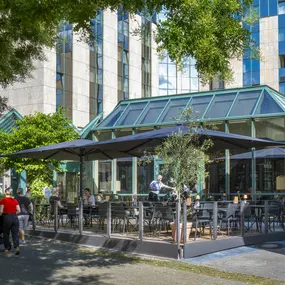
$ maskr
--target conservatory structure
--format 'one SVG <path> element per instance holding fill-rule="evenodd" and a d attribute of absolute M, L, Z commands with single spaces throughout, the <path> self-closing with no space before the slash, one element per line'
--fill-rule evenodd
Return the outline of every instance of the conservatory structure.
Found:
<path fill-rule="evenodd" d="M 145 98 L 121 101 L 111 113 L 97 124 L 90 124 L 88 137 L 99 141 L 171 126 L 181 123 L 176 119 L 185 108 L 192 107 L 191 120 L 200 127 L 208 127 L 214 125 L 217 130 L 232 133 L 285 142 L 285 97 L 281 94 L 267 86 L 258 86 L 246 88 L 220 90 L 187 94 Z M 253 198 L 260 198 L 264 196 L 285 196 L 285 154 L 282 149 L 267 149 L 261 153 L 261 150 L 250 149 L 245 151 L 235 150 L 226 150 L 213 160 L 206 168 L 205 172 L 208 173 L 200 184 L 196 186 L 202 196 L 215 198 L 220 197 L 224 192 L 229 196 L 238 194 L 249 195 Z M 141 163 L 138 158 L 131 158 L 103 161 L 95 161 L 86 164 L 84 179 L 86 186 L 90 188 L 96 193 L 111 193 L 122 197 L 139 196 L 146 196 L 149 192 L 149 184 L 160 171 L 164 163 L 158 158 L 149 163 Z M 168 177 L 164 177 L 164 182 L 167 183 Z"/>

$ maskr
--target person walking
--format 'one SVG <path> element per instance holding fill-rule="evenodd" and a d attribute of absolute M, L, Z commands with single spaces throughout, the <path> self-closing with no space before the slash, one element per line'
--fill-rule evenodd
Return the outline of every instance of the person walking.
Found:
<path fill-rule="evenodd" d="M 16 199 L 12 198 L 11 192 L 9 189 L 5 190 L 5 198 L 0 201 L 0 215 L 4 214 L 3 223 L 4 245 L 5 248 L 3 252 L 4 254 L 8 254 L 11 249 L 11 244 L 9 240 L 10 233 L 11 231 L 13 242 L 13 243 L 15 250 L 15 255 L 19 255 L 20 254 L 19 245 L 19 221 L 17 216 L 20 212 L 20 207 L 18 202 Z"/>
<path fill-rule="evenodd" d="M 33 213 L 33 205 L 30 200 L 29 198 L 24 196 L 24 192 L 22 188 L 18 188 L 17 191 L 17 196 L 18 194 L 17 200 L 19 204 L 21 212 L 20 212 L 18 216 L 19 222 L 19 240 L 20 244 L 25 243 L 26 243 L 25 239 L 25 235 L 24 231 L 28 225 L 30 212 L 31 213 Z"/>

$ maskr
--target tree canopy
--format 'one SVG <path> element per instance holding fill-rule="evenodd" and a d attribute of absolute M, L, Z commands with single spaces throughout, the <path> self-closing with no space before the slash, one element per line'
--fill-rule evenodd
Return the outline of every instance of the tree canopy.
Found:
<path fill-rule="evenodd" d="M 245 47 L 250 47 L 249 31 L 242 26 L 240 21 L 245 15 L 253 0 L 131 0 L 40 0 L 12 0 L 0 0 L 0 9 L 1 13 L 0 22 L 1 31 L 0 36 L 0 85 L 4 87 L 17 81 L 24 81 L 31 74 L 34 60 L 44 60 L 44 49 L 54 47 L 57 37 L 57 29 L 63 20 L 73 24 L 74 31 L 80 32 L 87 40 L 91 33 L 90 20 L 95 18 L 97 11 L 108 9 L 114 11 L 121 7 L 133 14 L 138 11 L 149 11 L 148 14 L 166 11 L 166 20 L 158 24 L 156 39 L 160 50 L 167 50 L 171 59 L 180 63 L 184 56 L 190 56 L 196 59 L 196 67 L 202 78 L 208 79 L 219 73 L 222 79 L 229 79 L 231 72 L 229 62 L 231 58 L 241 56 Z"/>
<path fill-rule="evenodd" d="M 23 119 L 17 121 L 17 128 L 11 133 L 0 132 L 0 154 L 7 154 L 25 149 L 33 148 L 57 143 L 72 140 L 78 138 L 78 135 L 74 129 L 64 112 L 61 109 L 55 113 L 51 114 L 36 113 L 33 115 L 23 117 Z M 29 183 L 32 183 L 36 178 L 47 183 L 51 183 L 52 175 L 52 167 L 59 169 L 60 161 L 50 160 L 16 159 L 17 158 L 1 158 L 2 168 L 3 169 L 15 168 L 19 172 L 26 170 Z"/>

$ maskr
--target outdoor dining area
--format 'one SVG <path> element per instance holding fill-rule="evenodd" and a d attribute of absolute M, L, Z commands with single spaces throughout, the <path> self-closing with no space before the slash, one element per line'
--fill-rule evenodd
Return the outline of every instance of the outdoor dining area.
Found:
<path fill-rule="evenodd" d="M 227 239 L 236 236 L 243 236 L 265 234 L 284 231 L 284 219 L 285 215 L 283 202 L 278 200 L 249 201 L 244 199 L 240 200 L 236 197 L 231 201 L 200 201 L 198 194 L 195 198 L 188 198 L 187 200 L 178 202 L 165 201 L 159 202 L 153 202 L 145 200 L 141 201 L 103 201 L 96 203 L 96 206 L 87 205 L 83 207 L 83 232 L 111 237 L 117 236 L 130 239 L 151 240 L 174 243 L 178 241 L 182 243 L 191 243 L 196 241 L 207 240 Z M 53 204 L 42 204 L 36 205 L 35 210 L 33 224 L 34 229 L 49 229 L 56 232 L 61 231 L 66 231 L 75 233 L 79 231 L 79 210 L 78 205 L 69 203 L 64 204 L 64 208 L 59 208 L 56 203 Z"/>

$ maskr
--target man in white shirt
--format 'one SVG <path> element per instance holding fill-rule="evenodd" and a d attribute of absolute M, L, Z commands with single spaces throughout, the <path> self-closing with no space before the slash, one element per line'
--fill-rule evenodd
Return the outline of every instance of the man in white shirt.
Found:
<path fill-rule="evenodd" d="M 155 180 L 151 182 L 149 188 L 150 186 L 151 192 L 149 194 L 148 200 L 151 201 L 158 201 L 158 196 L 161 190 L 162 189 L 166 189 L 173 190 L 175 189 L 162 183 L 162 179 L 163 179 L 162 175 L 158 175 L 157 180 Z"/>

